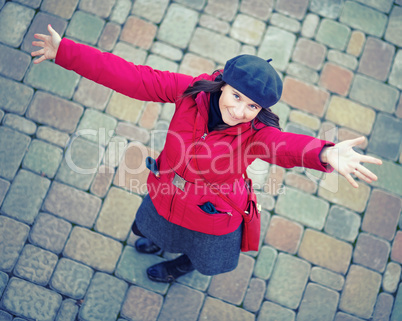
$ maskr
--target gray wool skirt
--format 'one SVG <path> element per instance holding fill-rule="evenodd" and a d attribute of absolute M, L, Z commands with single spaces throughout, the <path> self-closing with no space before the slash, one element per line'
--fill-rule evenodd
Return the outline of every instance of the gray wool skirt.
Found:
<path fill-rule="evenodd" d="M 196 270 L 205 275 L 214 275 L 231 271 L 237 267 L 240 253 L 242 230 L 242 225 L 235 231 L 231 233 L 223 235 L 211 235 L 190 230 L 170 222 L 158 214 L 148 194 L 145 197 L 136 214 L 135 223 L 139 231 L 146 237 L 160 247 L 165 251 L 173 253 L 182 253 L 188 256 Z"/>

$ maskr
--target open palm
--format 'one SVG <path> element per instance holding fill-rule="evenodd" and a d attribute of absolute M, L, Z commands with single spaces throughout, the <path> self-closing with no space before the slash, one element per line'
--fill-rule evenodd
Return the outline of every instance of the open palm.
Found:
<path fill-rule="evenodd" d="M 53 59 L 56 57 L 57 53 L 61 40 L 60 35 L 48 24 L 48 30 L 51 35 L 35 34 L 34 37 L 43 41 L 35 41 L 31 43 L 35 46 L 44 47 L 37 51 L 31 53 L 32 57 L 41 56 L 33 62 L 36 64 L 40 63 L 43 61 L 49 59 Z"/>

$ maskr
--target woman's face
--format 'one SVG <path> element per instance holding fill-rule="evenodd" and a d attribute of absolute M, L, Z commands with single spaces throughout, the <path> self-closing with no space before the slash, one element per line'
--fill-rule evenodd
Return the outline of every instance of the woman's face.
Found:
<path fill-rule="evenodd" d="M 243 123 L 249 122 L 255 118 L 261 109 L 259 105 L 237 90 L 230 85 L 226 84 L 221 88 L 222 92 L 219 101 L 219 106 L 222 116 L 223 122 L 230 126 L 234 126 L 238 124 Z"/>

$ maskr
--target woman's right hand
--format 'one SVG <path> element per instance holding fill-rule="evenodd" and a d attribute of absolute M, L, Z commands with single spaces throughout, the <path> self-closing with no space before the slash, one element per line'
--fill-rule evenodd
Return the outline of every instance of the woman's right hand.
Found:
<path fill-rule="evenodd" d="M 43 41 L 33 41 L 32 43 L 34 46 L 43 47 L 43 48 L 37 51 L 31 53 L 32 57 L 40 56 L 38 59 L 34 60 L 34 64 L 38 64 L 45 60 L 50 59 L 55 59 L 57 54 L 58 49 L 61 41 L 60 35 L 52 28 L 49 23 L 48 28 L 50 35 L 36 34 L 35 33 L 34 37 Z"/>

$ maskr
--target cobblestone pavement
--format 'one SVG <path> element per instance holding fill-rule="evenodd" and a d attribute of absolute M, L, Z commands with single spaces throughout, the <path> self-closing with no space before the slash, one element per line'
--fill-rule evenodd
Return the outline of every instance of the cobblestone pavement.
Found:
<path fill-rule="evenodd" d="M 402 320 L 402 221 L 401 216 L 402 178 L 401 155 L 402 123 L 402 0 L 174 0 L 0 0 L 0 320 L 119 321 L 127 320 L 312 321 Z M 156 68 L 195 75 L 221 67 L 227 59 L 243 52 L 274 59 L 272 63 L 284 78 L 283 98 L 273 109 L 281 118 L 282 127 L 287 131 L 322 137 L 336 142 L 363 135 L 368 138 L 361 151 L 384 159 L 381 167 L 369 166 L 380 178 L 370 185 L 360 182 L 360 189 L 354 189 L 340 176 L 301 169 L 285 169 L 256 161 L 249 170 L 259 190 L 259 199 L 264 208 L 260 252 L 241 254 L 238 268 L 230 273 L 209 277 L 194 272 L 171 285 L 154 283 L 147 279 L 144 268 L 174 255 L 149 256 L 136 253 L 130 226 L 145 193 L 146 172 L 132 173 L 129 169 L 143 165 L 143 153 L 159 153 L 174 108 L 171 104 L 145 103 L 128 98 L 63 69 L 50 61 L 34 66 L 30 56 L 34 32 L 45 33 L 48 22 L 64 36 L 116 54 L 136 63 L 146 63 Z"/>

